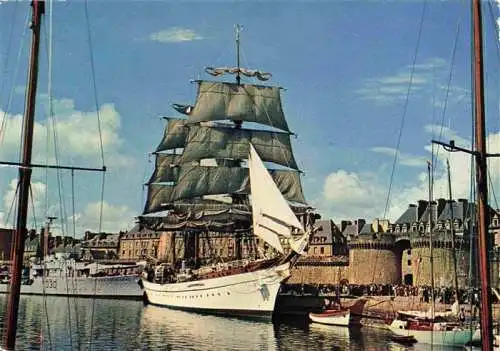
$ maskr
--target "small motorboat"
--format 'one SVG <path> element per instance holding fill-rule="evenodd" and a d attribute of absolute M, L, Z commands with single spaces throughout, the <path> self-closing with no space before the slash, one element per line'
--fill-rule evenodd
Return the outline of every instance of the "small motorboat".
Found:
<path fill-rule="evenodd" d="M 329 325 L 344 326 L 349 326 L 350 322 L 351 322 L 350 317 L 350 310 L 347 308 L 338 308 L 336 309 L 326 309 L 320 313 L 309 313 L 309 317 L 313 322 L 318 323 Z"/>

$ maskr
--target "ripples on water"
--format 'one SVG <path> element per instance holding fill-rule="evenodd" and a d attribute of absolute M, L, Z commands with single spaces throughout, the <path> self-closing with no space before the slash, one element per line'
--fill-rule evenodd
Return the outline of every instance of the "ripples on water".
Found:
<path fill-rule="evenodd" d="M 258 322 L 196 314 L 171 310 L 154 306 L 143 306 L 142 302 L 115 300 L 82 299 L 58 297 L 30 297 L 22 296 L 20 305 L 17 350 L 24 350 L 155 350 L 211 350 L 215 351 L 232 350 L 350 350 L 354 351 L 369 350 L 430 350 L 429 346 L 404 347 L 389 341 L 390 334 L 386 331 L 366 328 L 360 329 L 351 329 L 307 323 L 301 320 L 281 320 L 274 323 Z M 0 316 L 4 315 L 6 296 L 2 295 L 0 299 Z M 445 349 L 433 347 L 433 350 L 455 350 L 449 348 Z M 0 323 L 3 329 L 3 317 Z M 94 313 L 92 324 L 92 309 Z"/>

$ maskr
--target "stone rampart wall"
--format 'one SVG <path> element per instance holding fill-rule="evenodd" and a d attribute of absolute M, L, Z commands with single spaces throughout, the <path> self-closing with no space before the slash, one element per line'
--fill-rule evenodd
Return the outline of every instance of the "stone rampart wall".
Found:
<path fill-rule="evenodd" d="M 299 266 L 295 266 L 291 271 L 291 276 L 286 283 L 293 284 L 339 284 L 342 279 L 349 279 L 348 274 L 349 270 L 349 266 L 337 266 L 301 265 Z"/>
<path fill-rule="evenodd" d="M 390 250 L 384 249 L 351 249 L 349 252 L 349 283 L 354 284 L 401 284 L 401 260 L 400 256 Z"/>

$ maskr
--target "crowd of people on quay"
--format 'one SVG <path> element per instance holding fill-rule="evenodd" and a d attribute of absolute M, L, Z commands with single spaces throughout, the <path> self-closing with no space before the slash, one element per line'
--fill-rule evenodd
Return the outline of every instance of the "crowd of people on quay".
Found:
<path fill-rule="evenodd" d="M 420 302 L 431 302 L 431 286 L 417 286 L 400 284 L 396 285 L 386 284 L 368 284 L 364 285 L 358 284 L 345 284 L 287 284 L 282 286 L 279 294 L 290 295 L 334 296 L 351 296 L 355 297 L 368 296 L 391 296 L 418 297 Z M 436 303 L 451 304 L 455 301 L 455 289 L 448 287 L 439 287 L 434 289 L 434 299 Z M 459 289 L 459 302 L 474 305 L 479 305 L 479 293 L 478 289 Z"/>

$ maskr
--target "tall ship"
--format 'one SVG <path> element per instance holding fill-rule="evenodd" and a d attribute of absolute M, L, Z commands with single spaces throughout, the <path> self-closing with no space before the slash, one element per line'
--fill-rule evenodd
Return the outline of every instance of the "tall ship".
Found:
<path fill-rule="evenodd" d="M 301 186 L 300 173 L 292 151 L 289 128 L 281 104 L 281 87 L 241 83 L 243 77 L 267 81 L 272 74 L 241 68 L 239 62 L 239 27 L 237 27 L 237 68 L 205 68 L 206 72 L 215 77 L 235 74 L 236 82 L 199 80 L 197 100 L 193 105 L 172 104 L 175 110 L 185 115 L 185 118 L 168 118 L 163 138 L 155 152 L 156 159 L 154 172 L 147 183 L 148 193 L 143 215 L 139 217 L 140 225 L 167 235 L 169 260 L 152 267 L 142 281 L 145 297 L 149 303 L 172 308 L 227 315 L 271 317 L 280 286 L 290 275 L 290 269 L 304 252 L 313 229 L 314 215 L 306 203 Z M 227 238 L 222 245 L 232 251 L 224 258 L 220 256 L 222 249 L 215 248 L 214 240 L 218 240 L 221 248 L 221 237 Z M 183 243 L 183 257 L 178 259 L 176 247 L 180 237 Z M 244 129 L 244 122 L 254 127 Z"/>

